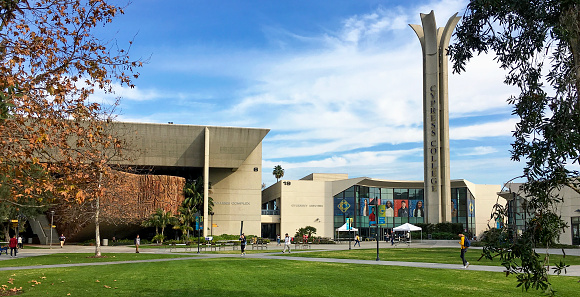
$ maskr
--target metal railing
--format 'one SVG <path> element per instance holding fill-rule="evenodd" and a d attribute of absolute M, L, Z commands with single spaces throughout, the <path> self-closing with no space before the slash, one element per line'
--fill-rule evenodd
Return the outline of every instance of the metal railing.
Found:
<path fill-rule="evenodd" d="M 262 215 L 280 215 L 280 210 L 270 210 L 262 209 Z"/>

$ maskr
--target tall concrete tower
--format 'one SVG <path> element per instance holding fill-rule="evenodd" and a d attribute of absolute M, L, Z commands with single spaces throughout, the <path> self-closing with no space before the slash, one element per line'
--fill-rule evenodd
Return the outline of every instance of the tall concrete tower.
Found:
<path fill-rule="evenodd" d="M 452 33 L 460 18 L 455 14 L 450 18 L 444 28 L 437 28 L 434 14 L 433 10 L 428 14 L 420 14 L 422 25 L 410 25 L 417 35 L 421 43 L 423 58 L 423 85 L 424 149 L 424 191 L 426 207 L 426 217 L 428 223 L 451 222 L 451 202 L 449 158 L 449 121 L 448 88 L 448 67 L 447 50 Z"/>

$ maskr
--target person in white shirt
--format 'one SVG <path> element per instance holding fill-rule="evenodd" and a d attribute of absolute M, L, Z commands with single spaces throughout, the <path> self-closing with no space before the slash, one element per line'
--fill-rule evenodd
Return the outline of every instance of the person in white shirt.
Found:
<path fill-rule="evenodd" d="M 291 241 L 289 236 L 287 232 L 285 235 L 284 244 L 284 248 L 283 253 L 285 253 L 286 249 L 288 249 L 288 253 L 291 253 L 290 249 Z"/>

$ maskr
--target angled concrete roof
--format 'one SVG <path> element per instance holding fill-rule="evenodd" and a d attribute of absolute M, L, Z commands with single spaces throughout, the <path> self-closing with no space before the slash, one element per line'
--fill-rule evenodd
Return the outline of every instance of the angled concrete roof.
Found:
<path fill-rule="evenodd" d="M 250 154 L 258 146 L 270 129 L 226 127 L 202 126 L 166 124 L 134 123 L 122 122 L 116 124 L 122 129 L 126 130 L 126 134 L 138 152 L 137 160 L 131 161 L 131 165 L 146 166 L 168 166 L 191 167 L 203 167 L 204 159 L 205 127 L 209 129 L 209 139 L 210 155 L 209 166 L 215 168 L 238 168 Z"/>

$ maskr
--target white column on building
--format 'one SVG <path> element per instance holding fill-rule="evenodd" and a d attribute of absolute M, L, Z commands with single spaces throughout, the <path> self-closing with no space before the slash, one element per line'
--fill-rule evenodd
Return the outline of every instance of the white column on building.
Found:
<path fill-rule="evenodd" d="M 207 220 L 209 217 L 209 212 L 208 208 L 209 204 L 209 164 L 210 153 L 209 151 L 210 147 L 209 144 L 209 140 L 210 136 L 208 127 L 205 127 L 204 134 L 204 139 L 205 143 L 204 148 L 204 160 L 203 179 L 204 185 L 203 183 L 204 191 L 203 195 L 204 199 L 204 207 L 203 214 L 204 220 L 203 224 L 204 228 L 203 229 L 203 234 L 205 238 L 208 233 L 208 224 L 211 224 Z"/>

